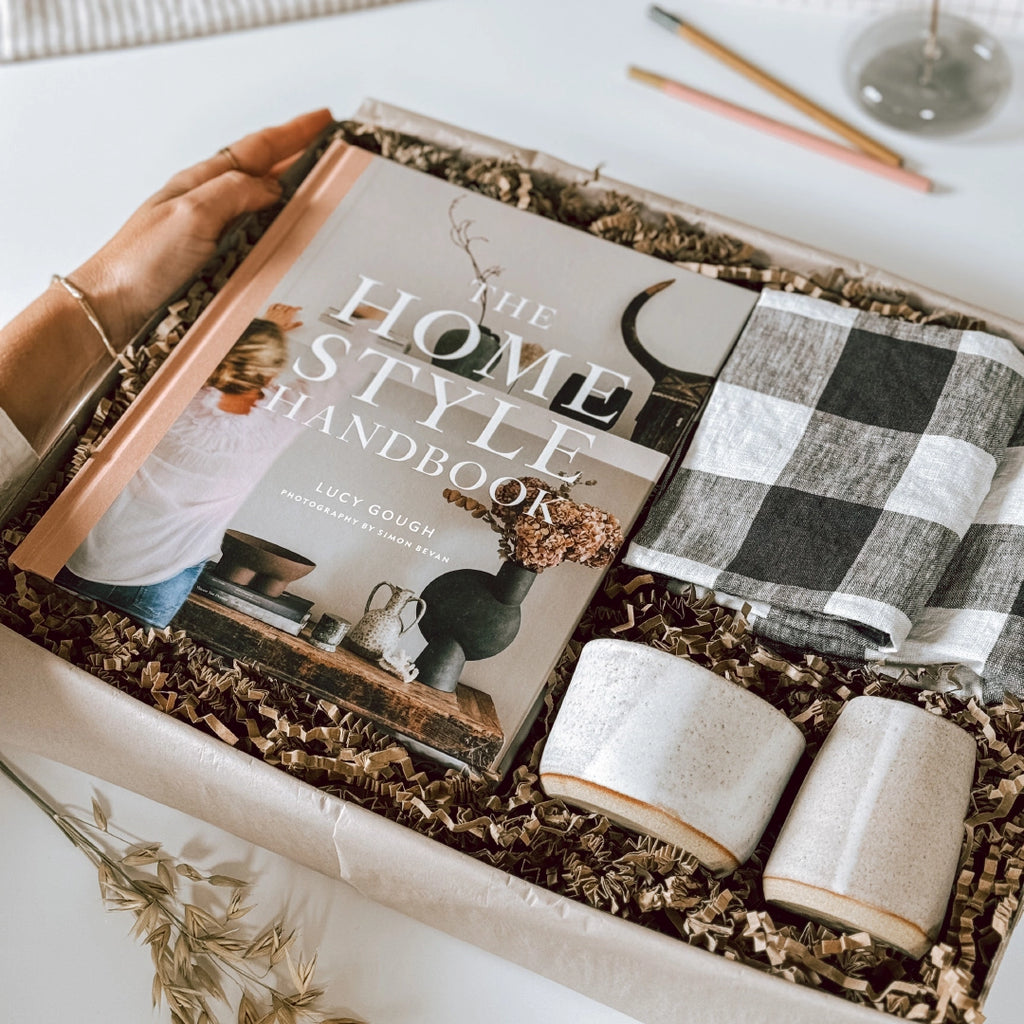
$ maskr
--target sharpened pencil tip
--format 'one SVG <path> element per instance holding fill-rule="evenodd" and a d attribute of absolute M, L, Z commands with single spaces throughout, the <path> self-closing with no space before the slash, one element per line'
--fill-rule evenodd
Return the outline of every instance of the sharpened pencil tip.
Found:
<path fill-rule="evenodd" d="M 651 19 L 671 31 L 676 32 L 682 24 L 681 20 L 674 15 L 660 7 L 652 4 L 648 9 L 648 13 Z"/>

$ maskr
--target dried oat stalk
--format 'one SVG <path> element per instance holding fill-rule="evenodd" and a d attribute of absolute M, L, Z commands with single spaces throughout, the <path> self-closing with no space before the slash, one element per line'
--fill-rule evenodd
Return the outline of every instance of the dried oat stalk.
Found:
<path fill-rule="evenodd" d="M 131 933 L 150 948 L 155 970 L 152 990 L 154 1007 L 166 1002 L 173 1024 L 218 1024 L 217 1007 L 231 1007 L 228 988 L 236 988 L 240 994 L 231 1019 L 239 1024 L 360 1024 L 353 1018 L 327 1015 L 317 1007 L 324 990 L 315 986 L 316 955 L 305 961 L 293 953 L 297 934 L 278 921 L 253 936 L 245 936 L 237 923 L 254 907 L 243 904 L 247 881 L 218 873 L 204 874 L 189 864 L 168 857 L 157 842 L 131 842 L 112 831 L 100 803 L 92 800 L 93 822 L 67 815 L 52 806 L 0 759 L 0 772 L 22 790 L 97 868 L 101 895 L 108 909 L 128 911 L 135 918 Z M 216 909 L 218 887 L 232 890 L 226 908 Z M 276 980 L 281 963 L 287 968 L 287 980 L 283 985 Z M 194 901 L 206 894 L 205 907 Z M 120 847 L 120 853 L 109 853 L 110 847 Z"/>

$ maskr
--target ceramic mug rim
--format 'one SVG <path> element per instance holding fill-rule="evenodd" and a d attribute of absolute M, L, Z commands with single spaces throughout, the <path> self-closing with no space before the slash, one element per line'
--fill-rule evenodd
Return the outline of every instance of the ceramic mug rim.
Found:
<path fill-rule="evenodd" d="M 734 699 L 748 704 L 752 712 L 759 711 L 785 724 L 806 745 L 806 740 L 802 731 L 785 712 L 770 702 L 767 698 L 687 657 L 641 643 L 617 638 L 597 638 L 587 642 L 581 650 L 576 667 L 588 648 L 641 651 L 638 657 L 646 657 L 667 667 L 675 667 L 681 664 L 701 669 L 703 677 L 699 683 L 687 671 L 674 681 L 680 686 L 700 685 L 715 688 Z"/>

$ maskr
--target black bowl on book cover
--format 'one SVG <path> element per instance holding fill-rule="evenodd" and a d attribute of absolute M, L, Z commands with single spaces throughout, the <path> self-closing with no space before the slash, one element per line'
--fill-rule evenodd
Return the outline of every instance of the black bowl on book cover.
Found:
<path fill-rule="evenodd" d="M 227 530 L 223 538 L 221 559 L 214 568 L 217 575 L 227 580 L 271 597 L 281 596 L 290 583 L 306 575 L 315 568 L 316 563 L 303 556 L 266 540 L 239 531 Z"/>

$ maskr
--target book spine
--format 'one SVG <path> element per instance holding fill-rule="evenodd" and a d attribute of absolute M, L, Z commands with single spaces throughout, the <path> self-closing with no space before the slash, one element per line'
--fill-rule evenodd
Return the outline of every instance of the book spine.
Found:
<path fill-rule="evenodd" d="M 279 281 L 372 160 L 368 152 L 335 141 L 247 257 L 153 377 L 137 401 L 133 402 L 79 473 L 75 487 L 63 491 L 22 544 L 11 554 L 12 565 L 52 580 L 192 398 L 196 394 Z"/>

